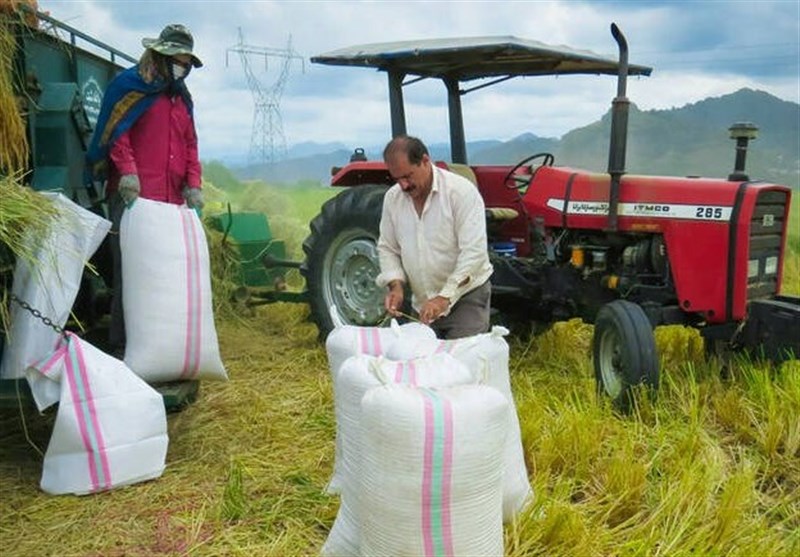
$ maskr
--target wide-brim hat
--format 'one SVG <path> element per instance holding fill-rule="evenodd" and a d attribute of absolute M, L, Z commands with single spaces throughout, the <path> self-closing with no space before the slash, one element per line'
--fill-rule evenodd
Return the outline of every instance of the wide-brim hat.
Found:
<path fill-rule="evenodd" d="M 187 54 L 191 56 L 192 64 L 195 68 L 203 66 L 202 62 L 193 52 L 194 41 L 191 33 L 185 26 L 178 24 L 170 24 L 163 29 L 158 38 L 146 38 L 142 39 L 142 45 L 159 53 L 168 56 L 172 56 L 180 54 Z"/>

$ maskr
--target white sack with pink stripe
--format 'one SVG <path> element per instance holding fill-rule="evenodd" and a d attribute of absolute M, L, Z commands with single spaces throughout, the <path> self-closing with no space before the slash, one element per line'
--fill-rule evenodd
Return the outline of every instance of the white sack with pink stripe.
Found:
<path fill-rule="evenodd" d="M 331 331 L 326 339 L 326 349 L 330 371 L 334 379 L 345 360 L 350 357 L 360 355 L 381 356 L 386 354 L 396 345 L 408 345 L 413 346 L 418 342 L 425 340 L 435 341 L 436 337 L 435 332 L 429 327 L 420 323 L 398 324 L 396 320 L 392 319 L 389 327 L 364 327 L 348 325 L 338 326 Z"/>
<path fill-rule="evenodd" d="M 363 455 L 360 496 L 361 532 L 361 554 L 373 556 L 502 556 L 504 551 L 502 517 L 503 456 L 508 423 L 509 402 L 494 388 L 482 385 L 461 386 L 438 389 L 415 388 L 404 385 L 388 385 L 369 390 L 362 399 Z"/>
<path fill-rule="evenodd" d="M 349 357 L 360 355 L 381 356 L 390 348 L 396 344 L 413 345 L 422 340 L 436 340 L 435 332 L 429 327 L 420 323 L 409 323 L 401 325 L 393 318 L 390 322 L 390 327 L 365 327 L 346 325 L 342 324 L 338 318 L 338 314 L 335 308 L 331 308 L 331 315 L 336 326 L 329 334 L 326 340 L 326 349 L 330 373 L 333 381 L 334 401 L 336 397 L 336 378 L 342 365 Z M 332 494 L 341 493 L 341 473 L 339 469 L 341 457 L 341 442 L 337 433 L 335 448 L 334 470 L 326 491 Z"/>
<path fill-rule="evenodd" d="M 228 379 L 220 357 L 218 340 L 213 317 L 209 254 L 203 226 L 194 210 L 182 206 L 139 198 L 123 215 L 120 226 L 120 242 L 122 255 L 123 301 L 126 335 L 125 363 L 137 374 L 148 382 L 200 379 Z"/>
<path fill-rule="evenodd" d="M 31 265 L 21 257 L 16 263 L 12 289 L 13 294 L 59 326 L 64 327 L 79 290 L 85 265 L 98 248 L 111 227 L 111 222 L 77 205 L 62 194 L 43 192 L 52 201 L 57 213 L 51 224 L 50 229 L 35 252 L 35 264 Z M 26 367 L 51 353 L 59 338 L 55 330 L 16 303 L 9 303 L 10 324 L 2 354 L 1 378 L 24 378 Z"/>
<path fill-rule="evenodd" d="M 449 353 L 469 368 L 473 373 L 485 376 L 487 385 L 495 388 L 509 400 L 511 410 L 508 415 L 509 425 L 504 461 L 504 494 L 503 499 L 504 521 L 509 522 L 533 500 L 533 493 L 528 476 L 521 439 L 521 432 L 511 387 L 509 368 L 509 346 L 504 337 L 510 332 L 505 328 L 500 326 L 494 326 L 489 333 L 451 340 L 425 340 L 412 344 L 394 344 L 387 353 L 388 357 L 398 359 L 420 357 L 435 353 Z"/>
<path fill-rule="evenodd" d="M 40 488 L 50 494 L 90 494 L 159 477 L 164 472 L 168 441 L 166 414 L 162 396 L 131 371 L 123 362 L 108 355 L 71 333 L 67 333 L 69 340 L 63 339 L 52 354 L 28 368 L 26 372 L 34 398 L 40 411 L 58 401 L 56 420 L 44 459 Z"/>
<path fill-rule="evenodd" d="M 409 361 L 391 361 L 381 357 L 361 355 L 348 358 L 342 365 L 336 378 L 336 389 L 335 408 L 337 427 L 337 439 L 342 444 L 338 462 L 341 475 L 341 497 L 339 511 L 330 533 L 322 549 L 322 555 L 333 557 L 359 554 L 360 538 L 358 495 L 360 487 L 362 450 L 361 446 L 362 430 L 361 401 L 367 390 L 386 384 L 402 384 L 425 387 L 441 387 L 476 383 L 477 379 L 465 366 L 448 354 L 444 353 Z"/>

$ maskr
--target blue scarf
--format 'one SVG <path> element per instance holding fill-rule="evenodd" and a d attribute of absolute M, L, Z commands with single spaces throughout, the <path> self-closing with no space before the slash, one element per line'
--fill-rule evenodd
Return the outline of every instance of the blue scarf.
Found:
<path fill-rule="evenodd" d="M 139 117 L 147 111 L 159 95 L 168 91 L 171 85 L 177 93 L 181 95 L 192 117 L 193 112 L 193 102 L 185 83 L 181 80 L 171 84 L 163 80 L 155 80 L 151 83 L 145 82 L 140 75 L 138 65 L 123 71 L 114 78 L 106 89 L 95 129 L 86 154 L 86 183 L 106 179 L 107 159 L 110 148 L 121 135 L 132 127 Z"/>

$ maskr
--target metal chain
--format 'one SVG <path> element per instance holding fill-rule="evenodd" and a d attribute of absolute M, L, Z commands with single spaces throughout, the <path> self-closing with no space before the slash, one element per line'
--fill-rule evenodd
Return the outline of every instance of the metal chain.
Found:
<path fill-rule="evenodd" d="M 10 298 L 24 309 L 30 312 L 35 317 L 43 322 L 47 326 L 53 329 L 59 335 L 66 338 L 66 333 L 64 329 L 56 324 L 49 318 L 45 316 L 38 310 L 32 307 L 26 302 L 18 298 L 15 294 L 11 293 Z"/>
<path fill-rule="evenodd" d="M 27 441 L 40 456 L 44 459 L 44 453 L 30 437 L 27 427 L 20 389 L 20 385 L 21 381 L 14 381 L 18 406 L 24 434 Z M 10 298 L 24 309 L 28 310 L 37 318 L 43 321 L 44 324 L 54 329 L 62 337 L 67 338 L 63 329 L 52 322 L 49 318 L 45 317 L 37 310 L 33 308 L 26 302 L 18 298 L 15 294 L 11 293 Z"/>

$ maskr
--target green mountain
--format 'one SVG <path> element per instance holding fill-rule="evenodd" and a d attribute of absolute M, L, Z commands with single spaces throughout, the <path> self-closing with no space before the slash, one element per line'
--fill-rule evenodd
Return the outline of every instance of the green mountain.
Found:
<path fill-rule="evenodd" d="M 730 139 L 728 128 L 736 122 L 751 122 L 759 127 L 758 139 L 750 142 L 745 170 L 751 178 L 800 187 L 800 104 L 784 101 L 765 92 L 742 89 L 731 94 L 707 99 L 675 109 L 642 111 L 631 103 L 629 110 L 626 167 L 627 174 L 726 177 L 733 171 L 735 158 L 735 141 Z M 467 143 L 467 151 L 470 164 L 513 164 L 535 153 L 548 152 L 555 154 L 556 164 L 603 172 L 607 171 L 611 115 L 609 111 L 601 120 L 569 132 L 560 139 L 539 137 L 530 133 L 523 134 L 509 141 L 486 140 Z M 261 179 L 271 183 L 292 183 L 303 179 L 329 183 L 332 166 L 346 166 L 352 151 L 344 150 L 314 152 L 310 143 L 304 151 L 305 156 L 267 165 L 254 166 L 235 170 L 237 177 L 245 179 Z M 429 145 L 433 159 L 449 160 L 449 147 L 446 143 Z M 370 159 L 379 158 L 383 145 L 375 147 L 364 146 Z"/>
<path fill-rule="evenodd" d="M 750 177 L 800 187 L 800 105 L 781 100 L 765 92 L 743 89 L 729 95 L 708 99 L 676 109 L 641 111 L 630 104 L 626 164 L 627 173 L 634 174 L 669 175 L 691 175 L 715 177 L 726 177 L 733 170 L 735 158 L 735 141 L 729 138 L 728 128 L 734 123 L 746 121 L 759 126 L 758 138 L 749 144 L 746 169 Z M 607 171 L 611 116 L 610 110 L 600 121 L 565 134 L 553 149 L 557 164 L 599 171 Z M 514 140 L 501 146 L 508 153 L 519 151 Z M 477 152 L 476 159 L 483 157 Z"/>
<path fill-rule="evenodd" d="M 496 164 L 501 163 L 514 164 L 536 153 L 545 152 L 556 153 L 560 140 L 553 138 L 543 138 L 527 132 L 506 143 L 498 143 L 482 150 L 472 149 L 472 145 L 468 146 L 468 157 L 471 164 Z"/>

